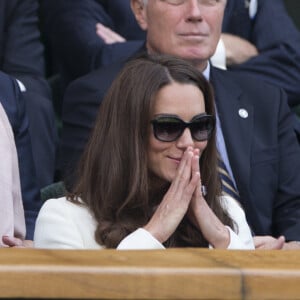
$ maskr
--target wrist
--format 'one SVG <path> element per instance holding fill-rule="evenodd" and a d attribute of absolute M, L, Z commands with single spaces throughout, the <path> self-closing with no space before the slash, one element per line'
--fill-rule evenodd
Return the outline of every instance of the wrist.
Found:
<path fill-rule="evenodd" d="M 219 228 L 218 227 L 214 238 L 210 243 L 215 249 L 227 249 L 230 243 L 230 234 L 229 229 L 225 226 L 223 226 Z"/>

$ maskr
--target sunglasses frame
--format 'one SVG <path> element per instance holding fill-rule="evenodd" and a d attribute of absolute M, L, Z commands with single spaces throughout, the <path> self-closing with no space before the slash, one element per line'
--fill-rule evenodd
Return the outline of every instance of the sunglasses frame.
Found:
<path fill-rule="evenodd" d="M 180 138 L 186 128 L 189 128 L 191 135 L 194 140 L 199 142 L 208 140 L 211 136 L 211 134 L 215 127 L 215 118 L 213 115 L 205 114 L 202 114 L 194 116 L 190 122 L 186 122 L 179 118 L 179 117 L 171 115 L 160 115 L 158 116 L 154 119 L 150 121 L 153 127 L 153 133 L 156 139 L 162 142 L 173 142 Z M 181 126 L 179 130 L 177 136 L 172 139 L 162 139 L 157 133 L 157 126 L 160 122 L 163 119 L 176 120 L 176 124 L 178 124 Z M 209 120 L 211 127 L 208 131 L 207 136 L 207 138 L 200 139 L 195 136 L 192 127 L 194 124 L 199 122 L 199 120 Z M 170 122 L 161 122 L 162 123 L 172 123 L 172 121 Z"/>

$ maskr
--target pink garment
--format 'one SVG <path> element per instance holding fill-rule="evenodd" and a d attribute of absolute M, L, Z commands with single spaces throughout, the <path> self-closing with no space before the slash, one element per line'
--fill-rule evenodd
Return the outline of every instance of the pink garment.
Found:
<path fill-rule="evenodd" d="M 2 236 L 5 235 L 13 236 L 24 239 L 26 231 L 25 222 L 20 183 L 18 161 L 16 148 L 14 140 L 14 136 L 9 121 L 3 108 L 0 102 L 0 246 L 3 246 L 2 241 Z"/>

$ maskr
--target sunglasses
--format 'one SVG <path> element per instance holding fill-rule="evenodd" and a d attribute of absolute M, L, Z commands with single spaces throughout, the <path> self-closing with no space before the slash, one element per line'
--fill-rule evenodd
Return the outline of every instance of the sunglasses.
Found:
<path fill-rule="evenodd" d="M 153 128 L 154 135 L 157 140 L 164 142 L 172 142 L 178 139 L 182 134 L 186 128 L 189 128 L 191 133 L 192 138 L 197 141 L 204 141 L 209 139 L 213 130 L 215 126 L 215 117 L 211 115 L 205 115 L 204 114 L 195 116 L 190 122 L 185 122 L 181 119 L 175 116 L 161 115 L 151 121 Z"/>

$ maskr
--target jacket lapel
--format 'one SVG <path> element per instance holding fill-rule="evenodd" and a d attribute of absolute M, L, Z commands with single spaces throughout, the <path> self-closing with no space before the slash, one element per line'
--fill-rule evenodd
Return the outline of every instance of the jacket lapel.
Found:
<path fill-rule="evenodd" d="M 251 146 L 253 130 L 253 107 L 247 100 L 246 96 L 241 89 L 232 79 L 229 72 L 213 68 L 211 70 L 211 81 L 214 88 L 216 104 L 224 137 L 229 160 L 241 198 L 242 204 L 246 206 L 244 194 L 249 191 L 250 177 Z"/>

